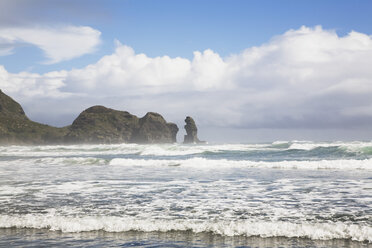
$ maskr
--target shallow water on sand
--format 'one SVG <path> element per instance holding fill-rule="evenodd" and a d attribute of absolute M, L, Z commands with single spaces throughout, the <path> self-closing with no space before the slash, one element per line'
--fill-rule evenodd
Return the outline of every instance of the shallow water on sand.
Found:
<path fill-rule="evenodd" d="M 370 243 L 365 243 L 348 240 L 315 240 L 300 238 L 294 238 L 278 237 L 264 238 L 256 236 L 252 237 L 239 236 L 231 237 L 226 237 L 209 233 L 175 232 L 137 232 L 133 231 L 117 233 L 112 233 L 100 231 L 75 233 L 66 233 L 51 231 L 43 229 L 0 229 L 0 247 L 172 247 L 176 248 L 191 247 L 247 247 L 294 247 L 303 248 L 311 247 L 334 248 L 350 247 L 351 248 L 365 248 L 372 247 Z"/>

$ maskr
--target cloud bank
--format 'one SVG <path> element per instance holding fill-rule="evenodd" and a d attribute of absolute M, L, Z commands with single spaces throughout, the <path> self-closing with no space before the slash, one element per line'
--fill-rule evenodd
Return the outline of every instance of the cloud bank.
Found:
<path fill-rule="evenodd" d="M 259 46 L 248 48 L 240 53 L 223 58 L 217 53 L 211 50 L 195 52 L 193 59 L 162 57 L 150 57 L 145 54 L 137 54 L 133 49 L 118 42 L 114 53 L 103 57 L 96 63 L 83 68 L 66 71 L 55 71 L 43 74 L 23 72 L 16 74 L 8 73 L 4 67 L 0 65 L 0 87 L 6 92 L 27 105 L 26 110 L 30 115 L 40 119 L 50 115 L 50 109 L 53 105 L 55 115 L 62 113 L 69 118 L 66 123 L 71 122 L 73 117 L 84 108 L 93 104 L 103 104 L 107 106 L 129 111 L 139 115 L 149 111 L 159 111 L 171 120 L 183 120 L 185 115 L 193 115 L 201 125 L 237 128 L 354 128 L 369 126 L 372 122 L 372 36 L 354 31 L 345 36 L 340 37 L 334 30 L 324 30 L 319 26 L 314 28 L 306 27 L 288 31 Z M 51 62 L 56 62 L 75 55 L 69 54 L 60 53 L 51 38 L 44 44 L 38 44 L 46 53 Z M 81 27 L 83 32 L 93 35 L 88 41 L 87 51 L 96 45 L 95 41 L 100 33 L 85 27 Z M 31 43 L 31 39 L 23 32 L 14 32 L 12 36 L 4 39 L 13 40 L 21 35 Z M 78 37 L 78 29 L 66 29 L 65 33 Z M 64 122 L 56 119 L 55 122 Z"/>

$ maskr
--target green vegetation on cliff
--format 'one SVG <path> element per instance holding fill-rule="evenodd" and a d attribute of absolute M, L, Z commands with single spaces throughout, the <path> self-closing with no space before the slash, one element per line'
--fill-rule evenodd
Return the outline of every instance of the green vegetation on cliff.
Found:
<path fill-rule="evenodd" d="M 67 132 L 67 128 L 57 128 L 31 121 L 25 114 L 20 104 L 15 101 L 0 90 L 0 144 L 35 144 L 58 143 L 62 143 L 63 137 Z"/>
<path fill-rule="evenodd" d="M 140 118 L 125 111 L 120 111 L 100 106 L 93 106 L 83 111 L 74 121 L 69 127 L 58 128 L 42 124 L 29 120 L 22 109 L 21 105 L 5 94 L 0 89 L 0 144 L 51 144 L 74 143 L 171 143 L 176 142 L 176 137 L 178 130 L 177 124 L 167 123 L 160 114 L 151 112 L 147 113 L 144 117 Z"/>
<path fill-rule="evenodd" d="M 101 106 L 94 106 L 85 110 L 77 117 L 69 128 L 69 132 L 66 136 L 66 141 L 71 142 L 98 143 L 125 143 L 130 142 L 134 129 L 138 128 L 139 119 L 135 116 L 125 111 L 119 111 Z"/>
<path fill-rule="evenodd" d="M 149 112 L 143 117 L 139 121 L 139 127 L 135 130 L 130 142 L 137 143 L 169 143 L 176 142 L 176 136 L 179 129 L 176 124 L 172 123 L 167 123 L 161 115 L 153 112 Z"/>

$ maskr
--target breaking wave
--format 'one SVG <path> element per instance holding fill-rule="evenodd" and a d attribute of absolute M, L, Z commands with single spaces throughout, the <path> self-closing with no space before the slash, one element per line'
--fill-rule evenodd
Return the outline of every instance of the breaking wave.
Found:
<path fill-rule="evenodd" d="M 291 237 L 308 238 L 318 240 L 343 239 L 349 239 L 363 242 L 372 242 L 372 227 L 364 225 L 359 225 L 340 223 L 317 223 L 305 222 L 300 224 L 287 222 L 269 222 L 235 221 L 206 221 L 180 220 L 140 220 L 128 218 L 114 217 L 97 217 L 93 216 L 81 217 L 72 217 L 37 215 L 12 216 L 0 215 L 0 228 L 25 228 L 48 229 L 53 231 L 72 232 L 79 232 L 96 231 L 100 230 L 108 232 L 123 232 L 132 231 L 155 232 L 184 231 L 191 231 L 195 233 L 209 232 L 215 234 L 226 236 L 246 236 L 275 237 Z"/>
<path fill-rule="evenodd" d="M 372 170 L 372 159 L 358 160 L 330 160 L 308 161 L 287 161 L 267 162 L 261 161 L 259 162 L 242 160 L 238 161 L 222 159 L 215 160 L 203 158 L 194 158 L 183 160 L 155 159 L 134 159 L 114 158 L 109 163 L 110 165 L 121 166 L 177 166 L 197 168 L 211 168 L 215 169 L 238 168 L 264 168 L 287 169 L 319 170 L 323 169 L 338 170 Z"/>
<path fill-rule="evenodd" d="M 217 155 L 246 156 L 250 157 L 261 153 L 266 156 L 271 154 L 278 155 L 293 156 L 297 154 L 305 157 L 321 155 L 323 154 L 338 157 L 347 157 L 370 158 L 372 155 L 372 142 L 321 142 L 299 141 L 277 141 L 272 143 L 252 144 L 218 144 L 196 145 L 168 144 L 141 145 L 137 144 L 92 145 L 70 145 L 48 146 L 8 146 L 0 147 L 0 152 L 2 156 L 35 157 L 41 157 L 50 156 L 51 152 L 55 156 L 85 156 L 108 155 L 135 155 L 147 157 L 152 156 L 194 156 L 198 155 L 202 156 Z"/>

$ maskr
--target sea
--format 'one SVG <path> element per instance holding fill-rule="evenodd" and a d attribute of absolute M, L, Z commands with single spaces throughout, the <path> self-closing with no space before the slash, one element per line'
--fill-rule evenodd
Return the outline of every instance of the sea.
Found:
<path fill-rule="evenodd" d="M 277 141 L 270 143 L 248 144 L 161 144 L 141 145 L 137 144 L 28 146 L 0 146 L 0 247 L 372 247 L 372 142 L 364 141 L 342 142 Z"/>

